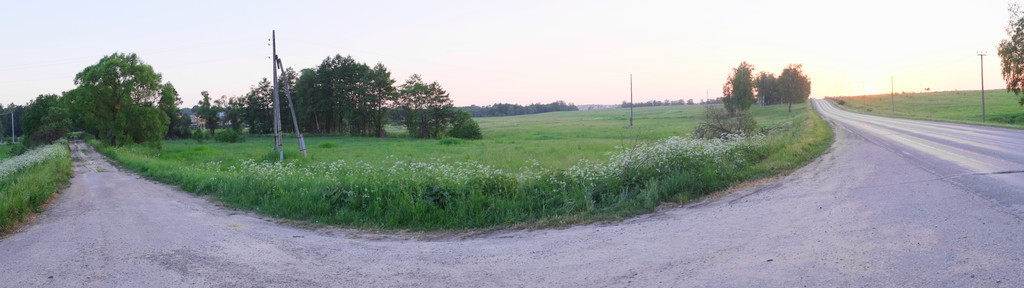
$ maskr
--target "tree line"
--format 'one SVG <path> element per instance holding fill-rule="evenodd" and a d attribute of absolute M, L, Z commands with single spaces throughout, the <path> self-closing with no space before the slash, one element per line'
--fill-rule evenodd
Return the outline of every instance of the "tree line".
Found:
<path fill-rule="evenodd" d="M 734 115 L 738 112 L 747 110 L 754 103 L 761 105 L 787 104 L 790 112 L 794 103 L 802 103 L 809 99 L 811 88 L 811 80 L 803 73 L 801 64 L 792 64 L 783 69 L 782 73 L 777 77 L 772 73 L 762 71 L 754 77 L 754 67 L 747 62 L 743 62 L 733 70 L 723 85 L 723 93 L 722 102 L 730 115 Z"/>
<path fill-rule="evenodd" d="M 568 111 L 579 111 L 578 107 L 574 104 L 559 100 L 551 103 L 546 104 L 536 103 L 524 106 L 522 105 L 506 103 L 500 103 L 484 106 L 473 105 L 459 108 L 470 112 L 473 117 L 495 117 L 534 114 L 551 112 Z"/>
<path fill-rule="evenodd" d="M 456 117 L 456 111 L 447 91 L 436 81 L 427 84 L 418 73 L 413 75 L 396 87 L 389 70 L 380 62 L 373 66 L 358 62 L 350 56 L 335 56 L 325 58 L 317 67 L 303 69 L 297 73 L 291 67 L 279 76 L 279 98 L 281 107 L 282 131 L 294 132 L 289 104 L 285 96 L 290 90 L 299 127 L 305 133 L 328 134 L 347 134 L 356 136 L 387 137 L 387 125 L 404 126 L 411 136 L 418 138 L 433 138 L 448 136 L 447 132 L 459 130 L 455 126 L 474 120 Z M 244 95 L 230 98 L 223 96 L 219 99 L 212 99 L 204 92 L 203 99 L 192 109 L 206 121 L 206 127 L 216 129 L 221 122 L 232 123 L 231 129 L 241 133 L 244 124 L 252 134 L 273 134 L 273 83 L 265 78 Z"/>
<path fill-rule="evenodd" d="M 158 146 L 163 138 L 189 138 L 194 135 L 190 115 L 195 114 L 203 120 L 210 136 L 215 136 L 217 129 L 263 134 L 273 133 L 273 84 L 265 78 L 243 96 L 214 98 L 205 91 L 200 94 L 204 97 L 192 108 L 182 108 L 181 97 L 171 82 L 163 82 L 162 76 L 133 53 L 115 53 L 104 57 L 96 64 L 87 67 L 75 76 L 76 88 L 59 94 L 42 94 L 24 106 L 12 104 L 2 109 L 2 114 L 15 113 L 15 134 L 24 135 L 26 147 L 45 144 L 62 137 L 72 130 L 80 130 L 112 146 L 121 146 L 130 143 L 148 143 Z M 447 91 L 437 82 L 426 83 L 420 75 L 412 75 L 403 84 L 396 86 L 387 68 L 379 63 L 372 67 L 355 61 L 351 56 L 336 56 L 325 59 L 318 67 L 303 69 L 299 74 L 290 68 L 280 75 L 279 80 L 283 130 L 294 133 L 286 93 L 290 92 L 300 130 L 307 133 L 338 134 L 379 137 L 387 136 L 386 125 L 404 126 L 411 136 L 419 138 L 435 138 L 446 136 L 474 139 L 481 138 L 479 128 L 468 112 L 455 109 Z M 11 121 L 7 118 L 0 123 L 9 125 Z"/>
<path fill-rule="evenodd" d="M 692 99 L 685 100 L 685 101 L 681 99 L 677 100 L 670 100 L 666 99 L 665 101 L 654 100 L 650 100 L 645 102 L 637 102 L 631 103 L 624 100 L 620 105 L 621 108 L 640 107 L 666 106 L 696 105 Z"/>

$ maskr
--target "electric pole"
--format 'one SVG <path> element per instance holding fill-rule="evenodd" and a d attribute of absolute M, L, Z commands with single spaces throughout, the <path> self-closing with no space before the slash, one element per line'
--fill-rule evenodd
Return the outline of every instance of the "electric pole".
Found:
<path fill-rule="evenodd" d="M 283 162 L 283 146 L 282 148 L 283 141 L 281 133 L 280 114 L 279 95 L 277 71 L 278 63 L 276 53 L 276 31 L 272 30 L 272 49 L 273 79 L 273 96 L 274 124 L 275 144 L 274 149 L 279 152 L 280 158 Z"/>
<path fill-rule="evenodd" d="M 983 62 L 983 58 L 988 53 L 984 52 L 978 52 L 977 55 L 980 56 L 981 68 L 981 91 L 983 122 L 987 121 L 986 120 L 985 109 L 985 99 L 984 92 L 985 94 L 984 83 L 984 72 L 983 68 L 984 66 Z"/>
<path fill-rule="evenodd" d="M 632 128 L 633 126 L 633 91 L 632 74 L 630 74 L 630 126 L 628 127 Z"/>
<path fill-rule="evenodd" d="M 894 115 L 894 76 L 890 75 L 891 81 L 891 98 L 892 112 Z"/>

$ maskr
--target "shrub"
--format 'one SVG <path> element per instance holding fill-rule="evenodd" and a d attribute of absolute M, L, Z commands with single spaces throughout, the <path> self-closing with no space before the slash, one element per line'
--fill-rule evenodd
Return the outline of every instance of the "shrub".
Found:
<path fill-rule="evenodd" d="M 235 143 L 240 142 L 244 142 L 245 140 L 244 136 L 233 130 L 226 130 L 216 134 L 215 139 L 218 142 Z"/>
<path fill-rule="evenodd" d="M 336 142 L 332 142 L 328 141 L 330 142 L 323 142 L 317 145 L 318 147 L 328 149 L 340 147 L 340 146 L 341 145 Z"/>
<path fill-rule="evenodd" d="M 724 109 L 711 109 L 708 113 L 708 118 L 704 121 L 700 123 L 694 133 L 694 137 L 701 139 L 722 139 L 726 138 L 730 135 L 750 135 L 758 125 L 753 117 L 747 112 L 739 112 L 734 116 L 730 116 Z"/>
<path fill-rule="evenodd" d="M 439 139 L 439 143 L 442 145 L 458 145 L 463 143 L 463 139 L 447 137 L 440 140 Z"/>
<path fill-rule="evenodd" d="M 464 139 L 482 139 L 482 135 L 479 126 L 472 118 L 471 113 L 460 109 L 455 114 L 452 128 L 449 132 L 449 136 L 452 137 Z"/>
<path fill-rule="evenodd" d="M 208 133 L 204 131 L 200 130 L 194 130 L 192 133 L 192 138 L 196 141 L 201 144 L 206 140 L 208 140 L 210 137 Z"/>

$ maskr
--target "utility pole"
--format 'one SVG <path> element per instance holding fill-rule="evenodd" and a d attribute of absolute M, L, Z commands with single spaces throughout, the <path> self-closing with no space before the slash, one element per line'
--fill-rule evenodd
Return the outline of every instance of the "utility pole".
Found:
<path fill-rule="evenodd" d="M 630 74 L 630 126 L 628 127 L 632 128 L 633 126 L 633 91 L 632 74 Z"/>
<path fill-rule="evenodd" d="M 300 150 L 304 157 L 308 156 L 307 155 L 306 148 L 304 143 L 304 139 L 300 131 L 297 123 L 297 119 L 294 112 L 294 106 L 292 100 L 290 96 L 290 87 L 287 81 L 284 83 L 286 98 L 288 99 L 290 111 L 298 141 Z M 282 71 L 282 75 L 286 75 L 283 65 L 279 57 L 276 62 L 278 66 Z"/>
<path fill-rule="evenodd" d="M 279 152 L 280 158 L 283 162 L 283 146 L 282 148 L 283 141 L 281 133 L 280 114 L 279 95 L 277 71 L 278 65 L 276 50 L 276 31 L 272 30 L 272 46 L 273 84 L 273 95 L 274 125 L 275 143 L 274 149 Z"/>
<path fill-rule="evenodd" d="M 981 51 L 983 52 L 978 52 L 977 55 L 980 56 L 981 68 L 981 91 L 983 122 L 987 121 L 986 120 L 985 107 L 985 99 L 984 92 L 985 94 L 984 83 L 984 68 L 983 58 L 988 53 Z"/>
<path fill-rule="evenodd" d="M 894 76 L 890 75 L 891 81 L 891 101 L 892 111 L 893 115 L 895 113 L 894 108 Z"/>

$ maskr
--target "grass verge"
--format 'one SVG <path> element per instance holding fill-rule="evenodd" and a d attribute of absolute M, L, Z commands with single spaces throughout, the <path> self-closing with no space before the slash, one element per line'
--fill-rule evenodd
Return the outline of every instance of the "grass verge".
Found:
<path fill-rule="evenodd" d="M 61 142 L 37 148 L 24 154 L 6 159 L 0 162 L 0 171 L 9 171 L 0 175 L 0 198 L 0 235 L 13 231 L 21 221 L 31 213 L 40 211 L 42 205 L 57 191 L 67 186 L 72 175 L 70 152 L 66 142 Z"/>
<path fill-rule="evenodd" d="M 420 230 L 561 225 L 622 218 L 652 211 L 665 201 L 685 202 L 743 182 L 788 172 L 812 160 L 829 147 L 833 133 L 807 104 L 773 124 L 774 132 L 766 136 L 741 137 L 729 140 L 700 140 L 681 137 L 672 137 L 651 141 L 638 140 L 607 154 L 600 160 L 585 158 L 566 168 L 549 168 L 535 161 L 512 170 L 470 161 L 425 161 L 386 159 L 378 163 L 358 161 L 290 161 L 280 162 L 253 160 L 189 163 L 164 158 L 161 151 L 141 146 L 110 148 L 91 140 L 100 152 L 118 161 L 126 168 L 162 182 L 175 184 L 188 191 L 213 197 L 229 206 L 270 216 L 365 228 L 404 229 Z M 191 152 L 201 154 L 210 149 L 201 146 Z"/>
<path fill-rule="evenodd" d="M 872 95 L 829 98 L 837 104 L 842 100 L 841 108 L 847 110 L 861 113 L 893 117 L 988 126 L 1018 129 L 1024 129 L 1024 109 L 1018 102 L 1020 97 L 1004 90 L 985 90 L 985 122 L 981 121 L 983 114 L 981 90 L 973 91 L 950 91 L 919 93 Z"/>

